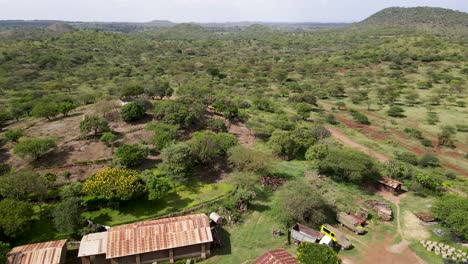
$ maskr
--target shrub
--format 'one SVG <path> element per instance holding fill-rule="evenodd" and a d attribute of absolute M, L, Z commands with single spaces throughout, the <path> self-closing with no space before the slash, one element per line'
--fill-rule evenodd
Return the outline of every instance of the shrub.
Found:
<path fill-rule="evenodd" d="M 191 148 L 185 143 L 181 143 L 172 145 L 164 149 L 161 153 L 161 157 L 163 162 L 161 164 L 161 169 L 167 172 L 168 176 L 169 176 L 180 182 L 186 181 L 191 174 L 194 164 L 192 152 Z"/>
<path fill-rule="evenodd" d="M 5 137 L 8 141 L 13 142 L 18 142 L 19 139 L 24 136 L 24 130 L 20 129 L 11 129 L 13 130 L 9 130 L 5 133 Z"/>
<path fill-rule="evenodd" d="M 422 139 L 422 132 L 416 129 L 412 128 L 405 128 L 404 130 L 404 134 L 405 133 L 411 137 L 413 138 Z"/>
<path fill-rule="evenodd" d="M 339 180 L 350 181 L 348 182 L 359 183 L 378 178 L 380 174 L 378 167 L 374 160 L 367 155 L 351 149 L 346 149 L 330 148 L 325 158 L 319 162 L 318 167 L 319 173 L 327 175 Z"/>
<path fill-rule="evenodd" d="M 418 163 L 418 157 L 414 154 L 410 152 L 397 152 L 395 155 L 396 159 L 400 161 L 408 163 L 412 165 L 417 165 Z"/>
<path fill-rule="evenodd" d="M 29 227 L 31 218 L 33 215 L 33 210 L 31 205 L 25 202 L 17 201 L 10 199 L 5 199 L 0 202 L 0 215 L 2 216 L 0 219 L 0 228 L 6 236 L 12 238 L 16 238 L 24 234 Z"/>
<path fill-rule="evenodd" d="M 431 141 L 427 139 L 421 139 L 420 142 L 423 146 L 428 147 L 433 147 L 432 141 Z"/>
<path fill-rule="evenodd" d="M 64 116 L 68 116 L 69 112 L 73 110 L 75 107 L 73 103 L 74 102 L 66 101 L 65 102 L 59 103 L 57 106 L 57 110 Z"/>
<path fill-rule="evenodd" d="M 174 189 L 174 185 L 171 178 L 167 177 L 165 172 L 160 170 L 156 170 L 152 171 L 146 171 L 142 174 L 142 178 L 145 183 L 145 187 L 148 194 L 148 200 L 159 200 L 164 198 L 168 193 Z"/>
<path fill-rule="evenodd" d="M 435 124 L 440 121 L 439 120 L 438 116 L 436 112 L 427 112 L 427 116 L 426 119 L 427 123 L 431 125 L 435 125 Z"/>
<path fill-rule="evenodd" d="M 307 151 L 305 155 L 305 159 L 311 161 L 312 161 L 316 164 L 318 164 L 318 162 L 324 159 L 328 154 L 328 149 L 329 149 L 328 145 L 324 144 L 318 144 L 310 147 Z"/>
<path fill-rule="evenodd" d="M 6 257 L 7 253 L 9 253 L 11 246 L 10 248 L 10 244 L 6 243 L 0 241 L 0 263 L 6 263 Z"/>
<path fill-rule="evenodd" d="M 335 115 L 331 114 L 328 114 L 325 119 L 326 119 L 326 122 L 330 124 L 335 125 L 336 125 L 340 123 L 336 120 Z"/>
<path fill-rule="evenodd" d="M 26 158 L 28 157 L 34 159 L 32 160 L 36 160 L 45 154 L 56 146 L 55 140 L 51 139 L 41 138 L 21 138 L 18 143 L 14 146 L 13 151 L 15 154 L 22 158 Z"/>
<path fill-rule="evenodd" d="M 464 239 L 468 239 L 468 213 L 468 204 L 465 197 L 463 197 L 452 195 L 446 195 L 439 198 L 436 202 L 432 209 L 434 216 L 441 220 L 443 224 L 455 231 L 456 233 Z"/>
<path fill-rule="evenodd" d="M 144 193 L 144 187 L 137 171 L 122 169 L 117 169 L 107 168 L 109 169 L 104 169 L 90 176 L 83 185 L 83 192 L 89 195 L 109 200 L 129 200 L 138 197 Z"/>
<path fill-rule="evenodd" d="M 251 149 L 245 148 L 241 146 L 236 146 L 228 150 L 228 158 L 230 165 L 238 170 L 242 171 L 246 171 L 259 172 L 264 171 L 271 162 L 272 161 L 272 157 L 266 153 Z"/>
<path fill-rule="evenodd" d="M 234 146 L 238 144 L 238 139 L 234 136 L 230 134 L 226 133 L 222 133 L 216 134 L 210 131 L 194 132 L 191 139 L 188 142 L 189 147 L 191 148 L 191 152 L 199 163 L 203 164 L 207 164 L 216 162 L 223 158 L 229 149 Z"/>
<path fill-rule="evenodd" d="M 310 117 L 310 114 L 313 108 L 312 107 L 312 106 L 306 103 L 299 103 L 294 106 L 294 107 L 296 110 L 298 115 L 304 120 L 305 120 Z"/>
<path fill-rule="evenodd" d="M 365 115 L 361 113 L 356 111 L 356 110 L 351 109 L 349 110 L 353 118 L 356 123 L 365 125 L 369 125 L 371 124 L 366 115 Z"/>
<path fill-rule="evenodd" d="M 188 127 L 196 122 L 197 120 L 202 118 L 204 113 L 199 111 L 193 111 L 196 106 L 189 107 L 187 104 L 181 102 L 167 101 L 160 101 L 155 105 L 154 112 L 154 118 L 162 121 L 166 123 L 174 125 L 178 125 L 181 127 Z"/>
<path fill-rule="evenodd" d="M 81 209 L 81 199 L 75 197 L 71 197 L 64 200 L 59 203 L 54 209 L 52 213 L 54 225 L 57 230 L 62 233 L 73 233 L 79 229 L 82 224 Z"/>
<path fill-rule="evenodd" d="M 5 163 L 0 163 L 0 176 L 2 176 L 9 173 L 11 170 L 11 166 Z"/>
<path fill-rule="evenodd" d="M 83 186 L 83 184 L 79 182 L 74 182 L 63 186 L 60 190 L 60 196 L 63 200 L 74 197 L 79 197 L 81 194 Z"/>
<path fill-rule="evenodd" d="M 119 146 L 115 154 L 116 162 L 128 168 L 136 167 L 140 165 L 146 157 L 148 154 L 148 149 L 139 145 L 132 145 L 124 144 L 120 146 Z"/>
<path fill-rule="evenodd" d="M 460 107 L 464 108 L 466 105 L 467 104 L 463 101 L 456 101 L 456 105 L 459 107 Z"/>
<path fill-rule="evenodd" d="M 462 132 L 468 132 L 468 125 L 464 124 L 458 124 L 457 126 L 456 124 L 457 131 Z"/>
<path fill-rule="evenodd" d="M 297 249 L 297 259 L 299 263 L 304 264 L 340 264 L 341 262 L 333 248 L 328 246 L 315 243 L 305 243 L 300 243 Z"/>
<path fill-rule="evenodd" d="M 32 111 L 32 115 L 35 117 L 43 117 L 49 119 L 47 120 L 51 120 L 51 119 L 59 114 L 59 110 L 57 106 L 54 102 L 39 102 L 33 107 Z"/>
<path fill-rule="evenodd" d="M 438 145 L 440 146 L 455 147 L 453 137 L 456 133 L 456 131 L 455 127 L 451 126 L 443 126 L 441 131 L 438 135 Z"/>
<path fill-rule="evenodd" d="M 275 130 L 269 140 L 268 144 L 273 150 L 274 154 L 285 156 L 289 158 L 294 158 L 299 157 L 304 154 L 309 147 L 313 145 L 317 141 L 317 137 L 321 137 L 323 130 L 314 130 L 301 128 L 297 128 L 293 131 L 289 131 Z"/>
<path fill-rule="evenodd" d="M 439 167 L 440 165 L 439 159 L 435 156 L 431 154 L 426 153 L 419 159 L 418 164 L 423 167 Z"/>
<path fill-rule="evenodd" d="M 402 107 L 398 106 L 391 106 L 387 112 L 388 115 L 392 117 L 404 117 L 403 112 L 404 114 L 404 109 Z"/>
<path fill-rule="evenodd" d="M 208 129 L 213 131 L 217 133 L 222 132 L 227 132 L 227 127 L 224 121 L 220 119 L 209 119 L 207 122 L 207 127 Z"/>
<path fill-rule="evenodd" d="M 424 188 L 428 190 L 439 192 L 442 186 L 442 182 L 436 177 L 434 177 L 434 175 L 423 174 L 420 174 L 416 175 L 416 181 Z"/>
<path fill-rule="evenodd" d="M 122 119 L 126 122 L 129 122 L 136 121 L 144 117 L 145 113 L 145 108 L 139 104 L 135 102 L 130 102 L 122 107 L 121 111 L 121 115 Z"/>

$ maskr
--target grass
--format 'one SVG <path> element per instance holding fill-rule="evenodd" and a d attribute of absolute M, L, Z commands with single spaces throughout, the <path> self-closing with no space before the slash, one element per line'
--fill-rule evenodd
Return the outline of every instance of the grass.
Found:
<path fill-rule="evenodd" d="M 228 193 L 233 190 L 233 186 L 227 183 L 208 184 L 204 184 L 200 182 L 194 182 L 187 186 L 179 186 L 176 192 L 172 193 L 162 201 L 151 201 L 144 199 L 133 200 L 122 204 L 117 208 L 103 208 L 99 210 L 82 213 L 84 217 L 100 224 L 112 226 L 140 221 L 170 213 L 184 210 L 215 199 Z"/>

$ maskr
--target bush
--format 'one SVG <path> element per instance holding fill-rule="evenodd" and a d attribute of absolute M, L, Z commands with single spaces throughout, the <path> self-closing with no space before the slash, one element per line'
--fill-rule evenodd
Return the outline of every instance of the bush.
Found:
<path fill-rule="evenodd" d="M 13 142 L 18 142 L 19 139 L 24 136 L 24 130 L 20 129 L 11 129 L 13 130 L 9 130 L 5 133 L 5 137 L 8 141 Z"/>
<path fill-rule="evenodd" d="M 432 141 L 431 141 L 427 139 L 421 139 L 420 142 L 423 146 L 428 147 L 433 147 Z"/>
<path fill-rule="evenodd" d="M 140 165 L 146 157 L 148 154 L 148 149 L 139 145 L 132 145 L 124 144 L 120 146 L 119 146 L 115 154 L 116 162 L 128 168 L 136 167 Z"/>
<path fill-rule="evenodd" d="M 440 121 L 439 120 L 438 116 L 436 112 L 427 112 L 427 116 L 426 119 L 427 123 L 431 125 L 435 125 L 435 124 Z"/>
<path fill-rule="evenodd" d="M 369 125 L 371 124 L 366 115 L 365 115 L 361 113 L 356 111 L 357 110 L 350 109 L 349 111 L 351 114 L 353 118 L 356 123 L 365 125 Z"/>
<path fill-rule="evenodd" d="M 142 178 L 145 183 L 146 190 L 148 194 L 148 200 L 158 200 L 162 199 L 170 192 L 174 189 L 174 185 L 171 178 L 167 177 L 165 172 L 160 170 L 156 170 L 152 171 L 146 171 L 142 174 Z"/>
<path fill-rule="evenodd" d="M 35 117 L 41 117 L 46 118 L 50 121 L 51 119 L 59 114 L 59 110 L 57 105 L 53 102 L 39 102 L 33 107 L 32 111 L 32 115 Z"/>
<path fill-rule="evenodd" d="M 238 144 L 238 139 L 234 136 L 230 134 L 226 133 L 222 133 L 216 134 L 210 131 L 194 132 L 191 139 L 188 142 L 189 147 L 191 148 L 191 152 L 194 156 L 197 161 L 202 164 L 208 164 L 216 162 L 223 158 L 229 149 L 234 146 Z"/>
<path fill-rule="evenodd" d="M 289 131 L 275 130 L 269 140 L 268 144 L 273 150 L 274 154 L 285 156 L 289 158 L 300 158 L 306 151 L 309 147 L 316 143 L 318 137 L 327 136 L 321 132 L 326 132 L 320 129 L 316 130 L 300 128 L 297 128 L 293 131 Z"/>
<path fill-rule="evenodd" d="M 74 233 L 79 229 L 82 224 L 81 209 L 81 199 L 75 197 L 71 197 L 64 200 L 59 203 L 54 209 L 52 213 L 54 225 L 57 230 L 62 233 Z"/>
<path fill-rule="evenodd" d="M 21 138 L 18 143 L 14 146 L 13 151 L 15 154 L 22 158 L 33 158 L 31 159 L 36 160 L 45 154 L 56 146 L 55 140 L 51 139 L 41 138 Z"/>
<path fill-rule="evenodd" d="M 340 123 L 336 120 L 335 115 L 332 114 L 328 114 L 326 117 L 326 122 L 332 125 L 336 125 Z"/>
<path fill-rule="evenodd" d="M 0 219 L 0 228 L 6 236 L 11 238 L 15 238 L 19 237 L 25 233 L 29 227 L 31 218 L 33 215 L 33 210 L 31 205 L 25 202 L 17 201 L 10 199 L 5 199 L 0 202 L 0 215 L 2 216 Z"/>
<path fill-rule="evenodd" d="M 413 138 L 422 139 L 422 132 L 416 129 L 412 128 L 405 128 L 404 130 L 404 134 L 405 133 L 411 137 Z"/>
<path fill-rule="evenodd" d="M 8 174 L 11 170 L 11 166 L 5 163 L 0 163 L 0 176 L 2 176 Z"/>
<path fill-rule="evenodd" d="M 6 263 L 6 257 L 7 253 L 9 253 L 11 246 L 10 248 L 10 244 L 6 243 L 0 241 L 0 263 Z"/>
<path fill-rule="evenodd" d="M 82 190 L 83 186 L 82 183 L 78 182 L 74 182 L 63 186 L 60 190 L 60 197 L 64 200 L 69 198 L 78 197 L 81 195 Z"/>
<path fill-rule="evenodd" d="M 139 120 L 144 117 L 145 113 L 145 108 L 135 102 L 130 102 L 122 107 L 121 111 L 121 115 L 122 119 L 126 122 L 130 122 Z"/>
<path fill-rule="evenodd" d="M 144 193 L 144 187 L 137 171 L 122 169 L 117 169 L 107 168 L 109 169 L 104 169 L 90 176 L 83 185 L 83 192 L 89 195 L 109 200 L 129 200 L 138 197 Z"/>
<path fill-rule="evenodd" d="M 358 151 L 350 149 L 346 149 L 330 148 L 325 158 L 319 162 L 318 167 L 319 173 L 331 176 L 336 179 L 357 183 L 365 182 L 365 181 L 377 179 L 380 175 L 378 166 L 371 157 Z"/>
<path fill-rule="evenodd" d="M 468 204 L 465 197 L 463 197 L 452 195 L 446 195 L 439 198 L 436 202 L 432 209 L 434 216 L 441 220 L 443 224 L 455 231 L 461 237 L 466 240 L 468 239 Z"/>
<path fill-rule="evenodd" d="M 391 106 L 387 112 L 388 115 L 392 117 L 404 117 L 404 109 L 402 107 L 398 106 Z"/>
<path fill-rule="evenodd" d="M 399 152 L 395 154 L 396 159 L 400 161 L 408 163 L 412 165 L 417 165 L 418 163 L 418 157 L 414 154 L 410 152 Z"/>
<path fill-rule="evenodd" d="M 423 188 L 428 190 L 437 192 L 441 190 L 442 184 L 442 183 L 439 178 L 438 179 L 435 175 L 423 174 L 419 174 L 417 175 L 416 176 L 416 180 Z"/>
<path fill-rule="evenodd" d="M 456 128 L 452 126 L 443 126 L 441 131 L 438 135 L 438 145 L 440 146 L 455 147 L 453 136 L 456 134 Z"/>
<path fill-rule="evenodd" d="M 166 123 L 174 125 L 178 125 L 184 128 L 188 127 L 194 124 L 197 120 L 201 120 L 204 115 L 204 107 L 200 110 L 198 105 L 194 105 L 190 106 L 186 104 L 181 102 L 167 101 L 160 101 L 155 105 L 154 112 L 154 118 L 162 121 Z"/>
<path fill-rule="evenodd" d="M 227 132 L 227 127 L 224 121 L 220 119 L 209 119 L 207 122 L 207 127 L 208 129 L 213 131 L 217 133 L 222 132 Z"/>
<path fill-rule="evenodd" d="M 337 253 L 333 249 L 333 248 L 328 246 L 315 243 L 305 243 L 300 243 L 297 249 L 297 259 L 299 263 L 304 264 L 338 264 L 342 262 L 338 257 Z"/>
<path fill-rule="evenodd" d="M 440 165 L 439 159 L 435 156 L 431 154 L 426 153 L 419 159 L 418 164 L 423 167 L 439 167 Z"/>
<path fill-rule="evenodd" d="M 69 112 L 73 110 L 75 107 L 73 103 L 74 102 L 66 101 L 65 102 L 59 103 L 57 106 L 57 110 L 64 116 L 68 116 Z"/>

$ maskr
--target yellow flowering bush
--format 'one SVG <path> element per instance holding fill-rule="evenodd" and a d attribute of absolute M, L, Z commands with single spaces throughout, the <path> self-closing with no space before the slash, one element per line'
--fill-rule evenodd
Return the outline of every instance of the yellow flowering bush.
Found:
<path fill-rule="evenodd" d="M 129 200 L 138 196 L 144 193 L 144 186 L 141 181 L 138 171 L 123 169 L 108 168 L 102 170 L 91 176 L 87 179 L 83 186 L 83 192 L 87 194 L 111 200 Z"/>

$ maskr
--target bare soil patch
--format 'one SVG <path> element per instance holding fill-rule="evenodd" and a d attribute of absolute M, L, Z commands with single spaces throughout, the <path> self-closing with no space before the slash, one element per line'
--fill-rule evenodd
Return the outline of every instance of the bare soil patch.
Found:
<path fill-rule="evenodd" d="M 240 122 L 235 122 L 237 123 L 231 123 L 228 130 L 229 133 L 235 135 L 239 140 L 239 142 L 242 146 L 247 147 L 253 147 L 255 143 L 255 136 L 250 129 L 247 128 L 245 124 Z"/>
<path fill-rule="evenodd" d="M 403 220 L 405 227 L 402 232 L 406 239 L 413 240 L 420 240 L 427 239 L 431 236 L 430 235 L 421 222 L 414 214 L 408 211 L 405 211 L 403 215 Z"/>

